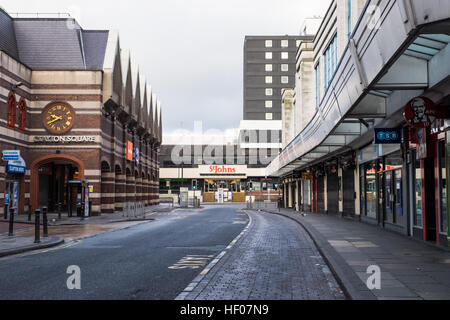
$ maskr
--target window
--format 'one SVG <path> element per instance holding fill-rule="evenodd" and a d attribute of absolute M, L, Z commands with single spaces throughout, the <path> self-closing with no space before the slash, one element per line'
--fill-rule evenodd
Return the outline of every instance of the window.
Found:
<path fill-rule="evenodd" d="M 288 84 L 289 82 L 289 77 L 287 76 L 282 76 L 281 79 L 281 83 L 284 84 Z"/>
<path fill-rule="evenodd" d="M 448 234 L 447 198 L 447 183 L 446 152 L 446 145 L 445 140 L 441 140 L 438 145 L 439 170 L 439 188 L 440 192 L 439 196 L 440 200 L 439 202 L 440 204 L 439 208 L 440 214 L 440 232 L 444 234 Z"/>
<path fill-rule="evenodd" d="M 271 64 L 266 64 L 265 67 L 265 71 L 268 72 L 272 72 L 273 70 L 273 65 Z"/>
<path fill-rule="evenodd" d="M 273 120 L 273 114 L 271 113 L 266 113 L 266 120 Z"/>
<path fill-rule="evenodd" d="M 265 101 L 265 107 L 268 108 L 272 108 L 273 106 L 273 101 Z"/>
<path fill-rule="evenodd" d="M 269 60 L 270 59 L 272 59 L 273 55 L 272 56 L 272 52 L 266 52 L 265 54 L 265 58 Z"/>
<path fill-rule="evenodd" d="M 7 125 L 8 127 L 13 128 L 15 127 L 16 106 L 16 100 L 15 95 L 12 91 L 9 95 L 8 100 L 8 108 Z"/>
<path fill-rule="evenodd" d="M 271 76 L 266 76 L 265 79 L 265 83 L 268 84 L 272 84 L 273 82 L 273 77 Z"/>
<path fill-rule="evenodd" d="M 281 43 L 281 47 L 285 48 L 289 46 L 289 40 L 282 40 Z"/>
<path fill-rule="evenodd" d="M 325 88 L 327 88 L 336 70 L 337 66 L 337 35 L 335 35 L 324 55 L 324 61 L 325 83 Z"/>
<path fill-rule="evenodd" d="M 289 65 L 287 64 L 282 64 L 281 67 L 281 71 L 284 72 L 288 72 L 289 70 Z"/>
<path fill-rule="evenodd" d="M 350 40 L 351 35 L 352 31 L 351 18 L 352 13 L 351 8 L 351 0 L 349 0 L 347 1 L 348 5 L 348 15 L 347 19 L 348 27 L 348 39 Z"/>
<path fill-rule="evenodd" d="M 25 100 L 22 98 L 19 103 L 18 114 L 18 122 L 19 130 L 24 131 L 25 131 L 26 125 L 26 116 L 27 108 Z"/>
<path fill-rule="evenodd" d="M 269 88 L 267 89 L 266 90 L 266 96 L 272 96 L 273 94 L 273 89 Z"/>
<path fill-rule="evenodd" d="M 272 47 L 273 45 L 273 44 L 272 40 L 266 40 L 265 43 L 265 47 Z"/>
<path fill-rule="evenodd" d="M 315 68 L 315 76 L 316 94 L 316 109 L 318 109 L 320 105 L 320 68 L 320 64 L 316 64 L 318 65 Z"/>
<path fill-rule="evenodd" d="M 287 52 L 282 52 L 281 55 L 281 59 L 285 59 L 283 60 L 289 59 L 289 53 Z"/>

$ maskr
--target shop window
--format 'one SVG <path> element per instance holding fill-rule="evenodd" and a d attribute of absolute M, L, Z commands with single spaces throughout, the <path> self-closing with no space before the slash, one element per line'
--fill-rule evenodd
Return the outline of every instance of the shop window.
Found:
<path fill-rule="evenodd" d="M 24 99 L 21 99 L 19 103 L 18 114 L 18 122 L 19 130 L 24 131 L 25 131 L 26 127 L 26 118 L 27 108 L 26 103 Z"/>
<path fill-rule="evenodd" d="M 415 163 L 415 172 L 413 182 L 414 180 L 414 203 L 415 207 L 414 214 L 414 226 L 418 227 L 422 227 L 423 225 L 422 214 L 422 171 L 421 167 L 420 160 L 416 160 Z"/>
<path fill-rule="evenodd" d="M 9 95 L 8 100 L 8 107 L 7 122 L 7 126 L 10 128 L 14 128 L 15 126 L 16 106 L 16 100 L 15 95 L 12 91 Z"/>
<path fill-rule="evenodd" d="M 440 205 L 439 209 L 440 213 L 440 232 L 446 234 L 448 233 L 447 206 L 447 184 L 446 155 L 446 148 L 445 141 L 439 141 L 439 173 Z"/>
<path fill-rule="evenodd" d="M 365 189 L 366 211 L 366 216 L 375 219 L 377 218 L 377 191 L 376 182 L 377 178 L 376 173 L 376 165 L 374 162 L 373 164 L 366 166 L 366 178 Z"/>

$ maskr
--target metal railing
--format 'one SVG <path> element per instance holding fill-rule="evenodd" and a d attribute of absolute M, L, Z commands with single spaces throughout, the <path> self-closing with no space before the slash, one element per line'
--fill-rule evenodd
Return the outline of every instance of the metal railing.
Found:
<path fill-rule="evenodd" d="M 272 201 L 267 200 L 263 201 L 247 201 L 247 209 L 255 209 L 278 210 L 280 205 L 279 201 Z"/>
<path fill-rule="evenodd" d="M 41 13 L 35 12 L 37 13 L 8 13 L 11 17 L 16 18 L 72 18 L 70 14 L 68 13 Z"/>
<path fill-rule="evenodd" d="M 126 202 L 123 211 L 123 217 L 134 218 L 145 215 L 145 202 L 140 201 L 142 202 Z"/>

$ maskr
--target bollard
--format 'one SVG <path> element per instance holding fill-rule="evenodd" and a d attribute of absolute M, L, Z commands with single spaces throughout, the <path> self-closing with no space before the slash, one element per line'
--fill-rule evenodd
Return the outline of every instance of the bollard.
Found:
<path fill-rule="evenodd" d="M 80 217 L 81 215 L 81 204 L 79 203 L 78 202 L 76 207 L 77 209 L 77 217 Z"/>
<path fill-rule="evenodd" d="M 7 220 L 8 218 L 8 205 L 6 204 L 4 208 L 4 219 Z"/>
<path fill-rule="evenodd" d="M 35 211 L 35 242 L 33 243 L 40 243 L 40 211 L 41 210 L 37 209 Z"/>
<path fill-rule="evenodd" d="M 13 233 L 14 225 L 14 216 L 15 210 L 14 208 L 10 208 L 10 212 L 9 229 L 9 235 L 10 237 L 14 236 L 14 231 Z"/>
<path fill-rule="evenodd" d="M 31 211 L 31 207 L 32 206 L 28 205 L 28 222 L 31 222 L 31 215 L 32 217 Z"/>
<path fill-rule="evenodd" d="M 84 220 L 85 218 L 85 205 L 84 201 L 81 205 L 81 220 Z"/>
<path fill-rule="evenodd" d="M 47 217 L 48 209 L 45 205 L 42 209 L 43 219 L 43 237 L 48 237 L 48 219 Z"/>
<path fill-rule="evenodd" d="M 62 211 L 61 213 L 62 209 L 62 204 L 60 201 L 58 204 L 58 220 L 61 220 L 62 218 Z"/>

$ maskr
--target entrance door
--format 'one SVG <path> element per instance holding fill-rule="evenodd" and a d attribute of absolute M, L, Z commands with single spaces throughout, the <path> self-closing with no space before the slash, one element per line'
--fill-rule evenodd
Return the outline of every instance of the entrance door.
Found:
<path fill-rule="evenodd" d="M 394 173 L 394 207 L 395 211 L 394 220 L 397 225 L 403 225 L 403 218 L 404 214 L 403 207 L 403 187 L 402 174 L 402 170 L 396 170 Z"/>
<path fill-rule="evenodd" d="M 384 180 L 385 184 L 385 207 L 384 222 L 394 223 L 394 200 L 393 179 L 393 172 L 391 171 L 387 171 L 389 172 L 385 172 L 385 176 Z"/>
<path fill-rule="evenodd" d="M 51 212 L 56 212 L 60 202 L 64 211 L 68 210 L 68 181 L 77 179 L 77 174 L 78 168 L 70 164 L 56 163 L 49 163 L 39 167 L 38 200 L 38 207 L 47 206 L 50 213 Z"/>

